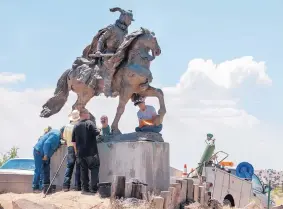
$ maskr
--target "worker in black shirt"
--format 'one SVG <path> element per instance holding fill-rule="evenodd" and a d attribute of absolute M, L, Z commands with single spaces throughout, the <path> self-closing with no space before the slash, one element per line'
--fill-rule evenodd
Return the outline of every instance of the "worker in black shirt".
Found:
<path fill-rule="evenodd" d="M 82 192 L 89 192 L 96 193 L 98 189 L 99 177 L 99 168 L 100 164 L 99 155 L 97 147 L 96 137 L 100 133 L 96 126 L 90 119 L 90 115 L 87 109 L 82 109 L 80 112 L 80 120 L 74 127 L 72 135 L 72 140 L 77 158 L 81 167 L 81 172 Z M 89 169 L 91 172 L 91 185 L 89 188 L 89 175 L 88 177 Z"/>

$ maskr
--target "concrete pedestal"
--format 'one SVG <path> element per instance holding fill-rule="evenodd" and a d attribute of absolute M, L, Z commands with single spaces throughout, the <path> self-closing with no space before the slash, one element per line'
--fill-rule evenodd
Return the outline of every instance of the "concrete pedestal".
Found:
<path fill-rule="evenodd" d="M 163 190 L 168 190 L 170 179 L 169 150 L 169 144 L 162 142 L 149 142 L 145 141 L 129 142 L 120 142 L 99 143 L 98 147 L 100 158 L 100 175 L 99 173 L 100 182 L 112 182 L 114 175 L 121 175 L 126 176 L 126 181 L 128 181 L 132 178 L 137 178 L 142 182 L 148 184 L 147 189 L 149 191 L 153 191 L 158 194 Z M 51 179 L 53 178 L 67 150 L 67 146 L 62 146 L 53 156 L 51 162 Z M 58 189 L 62 188 L 66 166 L 66 162 L 65 161 L 54 182 Z M 72 184 L 72 188 L 74 185 L 74 175 L 73 173 Z"/>

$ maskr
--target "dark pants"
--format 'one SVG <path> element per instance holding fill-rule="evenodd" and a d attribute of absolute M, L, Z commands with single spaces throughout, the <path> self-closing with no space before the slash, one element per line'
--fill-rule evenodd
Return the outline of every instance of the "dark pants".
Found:
<path fill-rule="evenodd" d="M 48 160 L 44 161 L 44 160 L 42 161 L 43 163 L 42 167 L 43 171 L 43 178 L 42 182 L 43 180 L 43 185 L 45 186 L 50 184 L 50 157 Z"/>
<path fill-rule="evenodd" d="M 74 147 L 71 146 L 69 147 L 68 148 L 67 165 L 65 175 L 63 186 L 63 188 L 69 189 L 73 173 L 74 167 L 76 168 L 75 171 L 75 187 L 76 189 L 80 189 L 81 188 L 80 171 L 80 165 L 77 160 L 77 163 L 76 161 L 76 157 Z"/>
<path fill-rule="evenodd" d="M 138 132 L 152 132 L 159 133 L 162 129 L 162 124 L 161 124 L 157 126 L 144 126 L 140 128 L 141 127 L 136 127 L 135 131 Z"/>
<path fill-rule="evenodd" d="M 79 157 L 79 160 L 81 168 L 81 173 L 82 189 L 83 191 L 87 191 L 92 190 L 90 191 L 95 192 L 98 190 L 99 176 L 99 170 L 100 162 L 98 154 L 93 156 L 83 157 Z M 91 173 L 91 184 L 89 187 L 89 169 Z"/>

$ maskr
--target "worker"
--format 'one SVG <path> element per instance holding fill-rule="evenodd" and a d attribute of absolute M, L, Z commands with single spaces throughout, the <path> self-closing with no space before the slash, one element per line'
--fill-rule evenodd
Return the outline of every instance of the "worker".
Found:
<path fill-rule="evenodd" d="M 35 167 L 33 179 L 33 191 L 36 192 L 40 191 L 40 176 L 42 173 L 42 188 L 44 193 L 46 193 L 50 183 L 50 161 L 52 156 L 59 147 L 61 143 L 61 138 L 63 138 L 63 134 L 64 128 L 63 126 L 60 130 L 61 131 L 53 129 L 41 137 L 34 147 L 33 153 L 35 162 Z"/>

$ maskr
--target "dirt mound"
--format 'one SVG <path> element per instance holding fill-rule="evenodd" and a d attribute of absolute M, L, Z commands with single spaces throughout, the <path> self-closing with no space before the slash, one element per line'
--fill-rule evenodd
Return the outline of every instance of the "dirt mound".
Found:
<path fill-rule="evenodd" d="M 53 205 L 61 209 L 92 209 L 90 208 L 105 209 L 110 208 L 110 203 L 109 199 L 100 199 L 99 195 L 87 194 L 81 194 L 80 192 L 72 191 L 67 192 L 59 192 L 46 196 L 46 198 L 43 198 L 43 194 L 35 194 L 31 193 L 21 194 L 8 193 L 0 195 L 0 203 L 4 209 L 13 209 L 13 200 L 14 204 L 18 202 L 22 204 L 24 202 L 31 202 L 36 205 L 40 205 L 44 206 L 49 205 Z M 27 203 L 25 204 L 31 204 Z"/>

